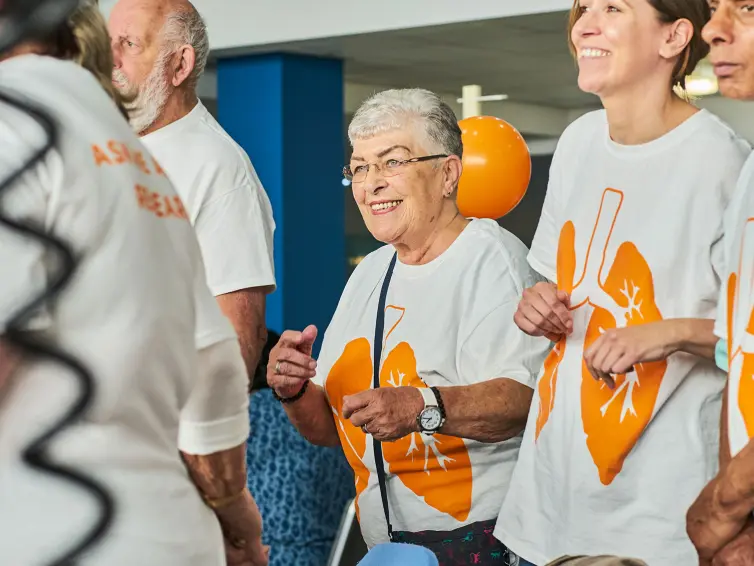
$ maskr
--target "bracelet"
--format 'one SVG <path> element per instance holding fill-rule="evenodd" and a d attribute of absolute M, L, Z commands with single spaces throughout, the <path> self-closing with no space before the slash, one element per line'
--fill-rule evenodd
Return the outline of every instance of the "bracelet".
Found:
<path fill-rule="evenodd" d="M 446 419 L 446 414 L 444 404 L 438 387 L 433 387 L 429 388 L 434 392 L 438 404 L 438 408 L 441 414 L 443 421 Z"/>
<path fill-rule="evenodd" d="M 206 497 L 203 498 L 205 502 L 208 506 L 214 510 L 217 510 L 227 506 L 232 503 L 241 498 L 245 495 L 247 488 L 246 485 L 241 491 L 233 495 L 214 499 Z"/>
<path fill-rule="evenodd" d="M 272 388 L 272 393 L 275 398 L 282 403 L 286 404 L 295 402 L 302 397 L 305 393 L 309 385 L 309 380 L 307 380 L 301 388 L 298 393 L 291 397 L 284 398 L 278 395 L 274 388 Z"/>

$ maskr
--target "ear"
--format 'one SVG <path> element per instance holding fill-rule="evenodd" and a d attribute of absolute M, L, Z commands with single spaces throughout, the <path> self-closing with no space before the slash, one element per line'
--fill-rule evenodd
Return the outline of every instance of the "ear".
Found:
<path fill-rule="evenodd" d="M 184 83 L 194 70 L 195 62 L 195 53 L 193 48 L 189 45 L 184 45 L 176 51 L 174 62 L 174 69 L 172 81 L 173 86 L 177 88 Z"/>
<path fill-rule="evenodd" d="M 446 198 L 451 196 L 456 191 L 462 172 L 462 160 L 457 156 L 453 155 L 447 158 L 444 168 L 443 194 Z"/>
<path fill-rule="evenodd" d="M 680 55 L 687 47 L 693 38 L 694 34 L 694 28 L 692 23 L 687 19 L 679 19 L 668 26 L 665 40 L 661 47 L 660 54 L 663 58 L 672 59 Z"/>

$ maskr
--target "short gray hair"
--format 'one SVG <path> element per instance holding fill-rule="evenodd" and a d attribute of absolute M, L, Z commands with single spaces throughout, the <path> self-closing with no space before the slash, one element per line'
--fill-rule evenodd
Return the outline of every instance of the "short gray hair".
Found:
<path fill-rule="evenodd" d="M 161 32 L 163 43 L 163 52 L 173 53 L 180 47 L 187 44 L 193 47 L 195 54 L 195 65 L 187 80 L 189 86 L 195 88 L 206 67 L 210 49 L 207 27 L 203 19 L 193 5 L 189 4 L 189 8 L 180 10 L 170 13 L 167 17 Z"/>
<path fill-rule="evenodd" d="M 366 139 L 383 132 L 403 127 L 412 122 L 418 122 L 429 141 L 439 147 L 441 152 L 462 157 L 463 147 L 460 127 L 453 111 L 438 95 L 428 90 L 415 88 L 386 90 L 375 94 L 363 102 L 355 114 L 348 128 L 348 135 L 352 146 L 354 140 Z"/>

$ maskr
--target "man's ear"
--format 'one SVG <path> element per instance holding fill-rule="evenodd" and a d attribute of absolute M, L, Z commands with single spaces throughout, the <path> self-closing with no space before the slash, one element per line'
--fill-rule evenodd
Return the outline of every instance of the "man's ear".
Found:
<path fill-rule="evenodd" d="M 175 57 L 175 65 L 174 65 L 172 82 L 173 86 L 177 88 L 183 84 L 193 72 L 196 60 L 194 48 L 189 45 L 182 45 L 177 51 Z"/>

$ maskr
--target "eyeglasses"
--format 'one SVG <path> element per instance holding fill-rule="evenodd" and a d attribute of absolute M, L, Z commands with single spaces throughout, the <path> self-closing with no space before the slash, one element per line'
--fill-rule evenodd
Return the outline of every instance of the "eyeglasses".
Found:
<path fill-rule="evenodd" d="M 348 180 L 354 183 L 359 183 L 366 180 L 370 167 L 374 167 L 385 177 L 390 177 L 398 175 L 404 172 L 409 164 L 449 157 L 447 154 L 439 154 L 435 155 L 424 156 L 403 160 L 398 160 L 393 158 L 384 160 L 380 163 L 368 164 L 359 165 L 352 170 L 350 166 L 343 167 L 343 176 Z"/>

